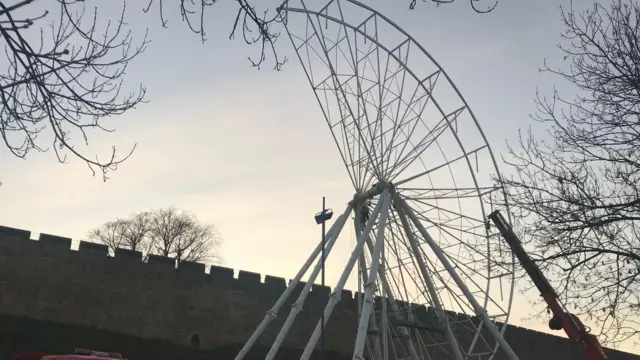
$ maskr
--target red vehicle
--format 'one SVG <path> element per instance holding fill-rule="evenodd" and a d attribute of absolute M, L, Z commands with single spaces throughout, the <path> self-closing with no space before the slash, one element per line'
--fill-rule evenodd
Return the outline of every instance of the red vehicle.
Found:
<path fill-rule="evenodd" d="M 120 353 L 106 352 L 82 349 L 76 349 L 72 355 L 57 355 L 42 353 L 28 353 L 15 355 L 10 358 L 10 360 L 125 360 Z"/>

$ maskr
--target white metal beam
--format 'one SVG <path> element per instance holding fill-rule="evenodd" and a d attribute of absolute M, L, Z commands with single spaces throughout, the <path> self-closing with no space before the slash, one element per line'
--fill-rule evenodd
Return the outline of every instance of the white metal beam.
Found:
<path fill-rule="evenodd" d="M 503 349 L 509 360 L 520 360 L 516 354 L 489 317 L 485 308 L 481 306 L 454 268 L 443 251 L 428 233 L 406 201 L 394 193 L 394 203 L 405 211 L 410 220 L 412 221 L 427 243 L 450 275 L 458 287 L 463 293 L 473 308 L 475 313 L 482 321 L 485 326 L 497 342 Z"/>
<path fill-rule="evenodd" d="M 334 289 L 329 297 L 329 300 L 324 310 L 324 320 L 325 326 L 328 321 L 335 307 L 341 298 L 341 294 L 345 284 L 353 270 L 353 268 L 362 251 L 366 236 L 369 234 L 374 224 L 376 219 L 380 213 L 383 203 L 389 199 L 390 195 L 388 191 L 385 191 L 382 195 L 380 200 L 374 209 L 368 222 L 362 234 L 358 240 L 354 249 Z M 308 342 L 307 343 L 300 360 L 309 360 L 310 357 L 320 337 L 321 325 L 319 320 Z"/>

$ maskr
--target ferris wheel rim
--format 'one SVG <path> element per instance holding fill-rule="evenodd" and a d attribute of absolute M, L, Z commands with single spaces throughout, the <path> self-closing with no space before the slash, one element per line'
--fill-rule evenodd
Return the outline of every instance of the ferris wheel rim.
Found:
<path fill-rule="evenodd" d="M 458 97 L 462 102 L 469 113 L 477 128 L 487 149 L 491 159 L 493 166 L 496 170 L 500 170 L 492 148 L 473 110 L 469 105 L 466 99 L 447 72 L 433 56 L 416 39 L 387 16 L 367 5 L 357 0 L 342 0 L 353 4 L 369 11 L 382 19 L 388 24 L 394 27 L 400 33 L 408 38 L 423 54 L 427 56 L 432 63 L 438 68 L 439 72 L 443 75 Z M 307 9 L 292 9 L 285 6 L 291 2 L 291 0 L 285 0 L 278 9 L 279 13 L 285 12 L 286 13 L 293 10 L 308 13 L 312 13 L 318 16 L 323 16 L 330 19 L 316 10 L 315 12 L 305 11 Z M 337 18 L 330 18 L 338 23 L 349 27 L 354 30 L 359 31 L 356 27 Z M 379 45 L 391 55 L 391 51 L 374 39 L 370 37 L 365 33 L 360 34 Z M 395 59 L 400 63 L 404 65 L 405 69 L 413 76 L 416 81 L 421 82 L 410 69 L 399 59 Z M 505 202 L 507 209 L 507 219 L 511 224 L 511 215 L 508 209 L 508 201 L 506 201 L 506 194 L 504 194 Z M 497 171 L 495 175 L 498 179 L 501 179 L 501 173 Z M 325 7 L 329 6 L 334 1 L 332 0 Z M 286 17 L 284 23 L 287 29 Z M 462 143 L 458 144 L 462 147 Z M 482 216 L 486 216 L 486 213 Z"/>
<path fill-rule="evenodd" d="M 412 36 L 388 17 L 369 6 L 357 0 L 331 0 L 322 8 L 325 9 L 334 2 L 346 1 L 366 10 L 383 20 L 404 36 L 424 54 L 444 77 L 468 112 L 482 140 L 481 146 L 468 151 L 463 143 L 452 127 L 450 122 L 447 126 L 456 140 L 458 147 L 462 150 L 463 155 L 442 165 L 447 166 L 452 162 L 464 157 L 468 169 L 479 197 L 481 196 L 479 183 L 473 171 L 473 167 L 469 157 L 473 154 L 484 149 L 489 155 L 492 167 L 495 171 L 494 176 L 500 182 L 502 176 L 493 150 L 473 110 L 457 86 L 446 71 L 434 57 Z M 341 19 L 323 14 L 322 11 L 315 11 L 302 8 L 294 8 L 286 7 L 292 0 L 285 0 L 278 10 L 281 14 L 291 12 L 311 14 L 318 16 L 350 28 L 374 43 L 384 50 L 398 62 L 420 85 L 421 89 L 426 89 L 424 84 L 404 61 L 393 55 L 393 51 L 389 49 L 383 43 L 363 32 L 360 28 Z M 503 186 L 499 186 L 506 209 L 505 210 L 508 222 L 512 221 L 506 192 Z M 402 184 L 421 176 L 419 174 L 394 182 L 398 184 Z M 447 116 L 435 97 L 431 96 L 441 115 Z M 484 203 L 480 202 L 480 206 L 483 219 L 487 218 L 488 214 Z M 287 26 L 287 17 L 283 16 L 286 32 L 291 36 Z M 338 144 L 344 164 L 347 163 Z M 424 165 L 425 172 L 433 171 Z M 351 177 L 351 171 L 347 168 L 348 173 Z M 300 55 L 297 49 L 295 54 Z M 303 5 L 305 0 L 300 0 Z M 332 131 L 335 140 L 335 136 Z"/>
<path fill-rule="evenodd" d="M 404 36 L 424 54 L 437 68 L 439 73 L 443 75 L 446 80 L 448 85 L 454 90 L 457 97 L 462 101 L 482 139 L 483 144 L 482 147 L 467 151 L 464 145 L 453 129 L 450 123 L 448 123 L 449 129 L 456 140 L 458 146 L 463 152 L 467 166 L 476 188 L 480 187 L 473 171 L 473 167 L 469 158 L 471 154 L 485 148 L 488 153 L 491 160 L 491 165 L 496 171 L 494 175 L 499 180 L 501 177 L 495 155 L 482 128 L 479 123 L 475 114 L 464 97 L 447 72 L 425 48 L 408 33 L 387 17 L 376 10 L 356 0 L 342 0 L 356 5 L 370 12 L 374 15 L 379 17 L 392 26 Z M 357 27 L 341 19 L 326 15 L 319 11 L 315 11 L 306 9 L 285 7 L 291 0 L 287 0 L 279 9 L 281 13 L 295 12 L 315 15 L 352 29 L 376 44 L 391 56 L 420 84 L 419 86 L 426 90 L 425 86 L 412 70 L 406 65 L 404 61 L 396 57 L 386 46 Z M 502 188 L 502 197 L 506 206 L 507 219 L 511 224 L 511 214 L 509 210 L 506 192 Z M 485 219 L 488 214 L 482 203 L 482 215 Z M 440 113 L 445 116 L 446 115 L 439 104 L 437 106 Z M 291 36 L 287 26 L 286 16 L 283 22 L 290 36 Z M 341 150 L 340 150 L 343 161 L 346 166 L 347 162 Z M 435 97 L 431 97 L 434 103 L 439 103 Z M 300 57 L 298 50 L 296 50 L 296 54 Z M 350 176 L 352 172 L 347 168 Z M 334 2 L 330 1 L 327 6 Z M 355 181 L 352 179 L 355 187 Z M 479 189 L 477 194 L 480 195 Z M 400 182 L 405 182 L 404 179 Z"/>
<path fill-rule="evenodd" d="M 360 7 L 372 13 L 393 27 L 424 54 L 444 77 L 448 85 L 454 90 L 456 95 L 464 105 L 482 139 L 483 146 L 490 155 L 491 164 L 496 173 L 495 175 L 499 180 L 501 176 L 495 156 L 483 130 L 470 106 L 458 88 L 445 70 L 419 42 L 386 16 L 366 5 L 356 0 L 342 0 Z M 355 31 L 360 35 L 375 43 L 389 55 L 395 59 L 414 80 L 418 82 L 419 86 L 426 90 L 425 85 L 408 65 L 401 59 L 395 56 L 392 51 L 383 43 L 345 20 L 324 14 L 320 11 L 285 7 L 291 1 L 285 1 L 279 10 L 287 17 L 289 12 L 303 13 L 323 18 Z M 448 121 L 449 130 L 455 138 L 458 146 L 463 152 L 467 167 L 473 181 L 479 200 L 482 217 L 486 219 L 487 213 L 486 206 L 481 199 L 480 185 L 474 171 L 469 157 L 476 149 L 467 152 L 464 142 L 459 138 Z M 513 303 L 515 286 L 511 286 L 505 320 L 501 330 L 502 334 L 506 330 Z M 500 186 L 500 190 L 507 206 L 507 215 L 510 223 L 511 217 L 506 200 L 506 192 L 503 186 Z M 436 99 L 432 97 L 433 101 L 442 115 L 446 117 L 447 115 Z M 291 37 L 286 19 L 283 24 Z M 511 271 L 511 278 L 515 278 L 515 271 Z M 489 239 L 489 231 L 487 230 L 485 238 Z M 333 70 L 331 76 L 337 76 Z M 404 183 L 408 179 L 404 179 L 399 182 Z M 336 1 L 332 0 L 325 7 Z M 343 155 L 343 162 L 347 165 L 346 161 Z M 300 56 L 297 48 L 295 53 Z M 316 30 L 316 36 L 321 36 Z M 351 176 L 350 170 L 347 166 L 347 170 Z M 342 149 L 338 146 L 342 156 Z M 325 49 L 325 57 L 328 55 Z M 487 297 L 488 295 L 488 284 L 487 286 Z M 427 166 L 422 165 L 427 170 Z"/>
<path fill-rule="evenodd" d="M 483 145 L 480 147 L 485 149 L 489 154 L 492 166 L 496 171 L 495 176 L 499 178 L 501 176 L 495 156 L 491 147 L 481 126 L 469 104 L 444 68 L 439 63 L 417 40 L 398 25 L 392 20 L 383 14 L 369 6 L 357 0 L 341 0 L 355 5 L 368 11 L 383 20 L 415 45 L 436 67 L 438 72 L 442 74 L 451 88 L 455 91 L 456 96 L 462 101 L 482 139 Z M 425 86 L 409 66 L 401 59 L 394 55 L 392 51 L 387 46 L 363 31 L 358 27 L 342 19 L 325 14 L 321 12 L 336 0 L 329 1 L 322 10 L 318 11 L 312 10 L 305 8 L 296 8 L 288 7 L 290 0 L 286 0 L 279 8 L 279 12 L 286 14 L 283 21 L 289 34 L 287 18 L 289 12 L 300 13 L 318 16 L 354 30 L 362 36 L 373 42 L 398 62 L 419 84 L 419 86 L 426 90 Z M 480 187 L 477 179 L 474 173 L 469 156 L 481 148 L 478 148 L 467 151 L 462 141 L 453 130 L 450 123 L 448 125 L 449 129 L 455 138 L 458 146 L 463 152 L 463 156 L 477 192 L 480 197 Z M 482 213 L 482 217 L 486 219 L 487 213 L 484 202 L 480 201 L 480 208 Z M 499 187 L 502 193 L 502 197 L 506 199 L 506 193 L 503 187 Z M 437 107 L 440 113 L 446 115 L 439 103 Z M 411 179 L 403 179 L 398 183 L 404 183 Z M 511 215 L 507 208 L 507 215 L 509 220 Z M 439 102 L 433 96 L 434 103 Z M 347 163 L 343 155 L 343 162 Z M 425 165 L 425 170 L 430 170 Z M 300 1 L 304 6 L 304 0 Z M 300 56 L 298 50 L 295 51 Z M 511 293 L 509 298 L 513 298 Z M 336 76 L 334 72 L 332 76 Z"/>

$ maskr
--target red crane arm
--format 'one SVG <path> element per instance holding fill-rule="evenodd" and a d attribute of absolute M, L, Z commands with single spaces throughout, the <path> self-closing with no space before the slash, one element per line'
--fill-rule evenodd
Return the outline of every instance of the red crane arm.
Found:
<path fill-rule="evenodd" d="M 554 317 L 550 320 L 549 325 L 552 330 L 558 330 L 563 329 L 567 335 L 569 339 L 579 342 L 583 348 L 587 359 L 592 360 L 609 360 L 597 338 L 589 332 L 580 320 L 575 316 L 565 311 L 563 307 L 559 301 L 558 296 L 548 280 L 541 271 L 537 265 L 529 256 L 522 245 L 520 240 L 501 214 L 497 210 L 488 215 L 500 232 L 514 254 L 531 279 L 550 309 Z"/>

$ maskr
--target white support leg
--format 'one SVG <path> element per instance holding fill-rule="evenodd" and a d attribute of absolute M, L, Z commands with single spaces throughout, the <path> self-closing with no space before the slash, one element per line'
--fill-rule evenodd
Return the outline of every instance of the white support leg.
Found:
<path fill-rule="evenodd" d="M 298 297 L 296 301 L 292 306 L 291 310 L 269 351 L 266 356 L 265 360 L 273 360 L 289 331 L 298 314 L 302 311 L 306 298 L 310 291 L 312 286 L 323 267 L 322 259 L 319 259 L 308 280 Z M 338 219 L 334 224 L 332 236 L 328 240 L 325 245 L 325 259 L 329 255 L 348 218 L 352 207 L 348 207 L 346 212 L 338 218 Z"/>
<path fill-rule="evenodd" d="M 301 279 L 308 270 L 311 265 L 321 252 L 322 246 L 322 242 L 320 242 L 295 276 L 270 310 L 268 310 L 265 317 L 250 337 L 236 356 L 234 360 L 243 360 L 246 355 L 265 330 L 270 323 L 276 318 L 279 311 L 282 306 L 289 297 Z M 335 221 L 325 235 L 325 239 L 327 238 L 331 239 L 336 228 L 336 224 L 340 222 L 344 223 L 348 217 L 352 209 L 351 206 L 347 206 L 347 208 L 343 214 Z"/>
<path fill-rule="evenodd" d="M 405 201 L 396 194 L 394 194 L 394 198 L 396 206 L 402 208 L 416 227 L 439 260 L 441 262 L 456 284 L 462 291 L 467 299 L 474 309 L 476 314 L 482 321 L 494 338 L 500 345 L 510 360 L 520 360 L 500 332 L 492 322 L 484 308 L 477 301 L 464 282 L 457 273 L 449 261 L 446 255 L 433 239 L 428 233 L 415 214 Z"/>
<path fill-rule="evenodd" d="M 402 320 L 400 313 L 399 308 L 395 299 L 389 283 L 386 276 L 385 270 L 380 268 L 379 275 L 384 291 L 387 295 L 382 299 L 386 298 L 389 300 L 392 313 L 397 320 Z M 401 335 L 406 338 L 406 345 L 408 349 L 409 353 L 410 359 L 414 360 L 418 360 L 419 358 L 409 332 L 406 327 L 400 326 L 398 329 Z M 370 237 L 367 237 L 366 242 L 370 252 L 372 253 L 374 245 Z"/>
<path fill-rule="evenodd" d="M 368 276 L 366 270 L 366 266 L 365 255 L 364 251 L 360 253 L 358 264 L 359 262 L 359 271 L 361 275 L 362 281 L 365 285 L 368 281 Z M 359 208 L 356 208 L 354 212 L 355 213 L 354 226 L 357 239 L 361 236 L 361 213 Z M 373 337 L 374 349 L 374 359 L 378 360 L 382 360 L 382 352 L 380 344 L 380 339 L 377 335 Z M 377 333 L 379 329 L 378 330 L 375 314 L 372 312 L 370 316 L 370 323 L 371 329 Z M 371 237 L 367 236 L 367 245 L 369 245 Z M 358 284 L 358 293 L 360 289 L 360 281 Z M 358 308 L 358 314 L 360 314 L 360 308 Z M 360 302 L 360 299 L 357 300 Z"/>
<path fill-rule="evenodd" d="M 383 347 L 384 351 L 383 358 L 385 360 L 389 360 L 389 333 L 388 335 L 390 324 L 389 326 L 388 307 L 388 302 L 387 300 L 389 295 L 386 291 L 383 285 L 382 298 L 382 310 L 381 317 L 382 331 Z M 383 247 L 381 263 L 381 268 L 380 272 L 383 273 L 387 270 L 385 268 L 386 263 L 385 254 L 385 250 Z M 410 343 L 412 339 L 408 339 Z"/>
<path fill-rule="evenodd" d="M 443 308 L 439 297 L 421 253 L 418 244 L 406 218 L 404 210 L 402 206 L 397 206 L 397 211 L 399 216 L 405 233 L 410 244 L 410 252 L 416 260 L 424 284 L 427 288 L 429 294 L 439 323 L 445 326 L 445 335 L 457 360 L 463 360 L 464 358 L 457 340 L 448 321 L 448 318 Z"/>
<path fill-rule="evenodd" d="M 369 234 L 375 222 L 376 217 L 380 214 L 383 202 L 388 201 L 390 196 L 387 190 L 380 197 L 380 199 L 373 212 L 362 234 L 358 240 L 355 247 L 339 280 L 329 298 L 329 300 L 324 310 L 324 320 L 325 326 L 328 321 L 335 307 L 340 300 L 342 291 L 348 279 L 359 256 L 362 251 L 366 236 Z M 300 359 L 305 360 L 309 359 L 319 339 L 321 326 L 320 321 L 319 320 L 306 346 Z"/>
<path fill-rule="evenodd" d="M 388 218 L 389 202 L 388 192 L 386 192 L 380 201 L 383 203 L 379 222 L 375 245 L 372 253 L 371 262 L 368 278 L 365 288 L 364 300 L 357 333 L 353 356 L 353 360 L 364 360 L 363 351 L 368 329 L 369 321 L 374 302 L 373 295 L 376 290 L 377 276 L 380 263 L 380 257 L 384 244 L 384 236 L 386 229 L 386 223 Z"/>

